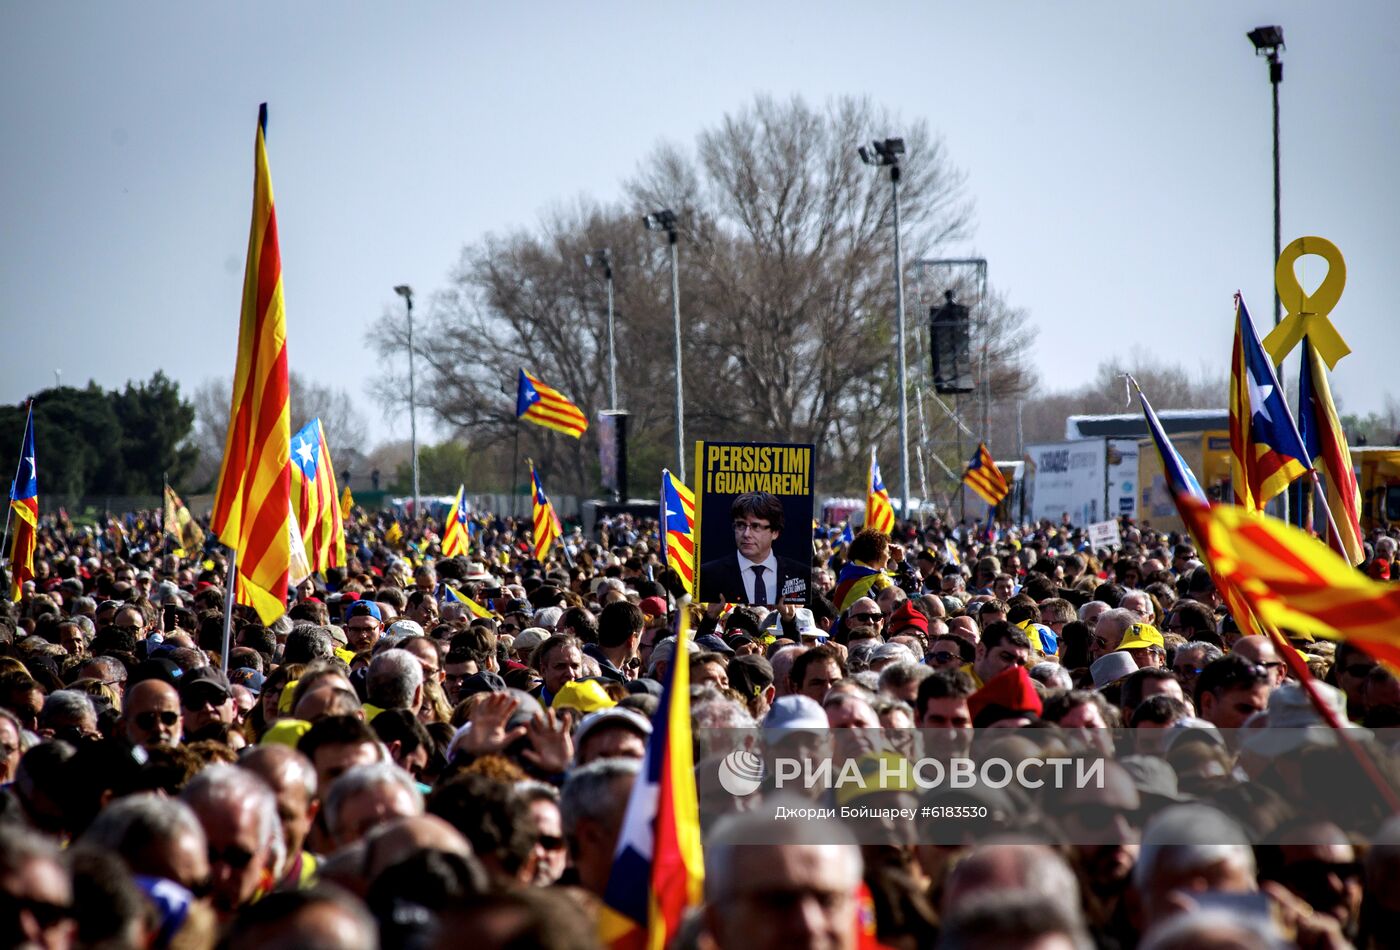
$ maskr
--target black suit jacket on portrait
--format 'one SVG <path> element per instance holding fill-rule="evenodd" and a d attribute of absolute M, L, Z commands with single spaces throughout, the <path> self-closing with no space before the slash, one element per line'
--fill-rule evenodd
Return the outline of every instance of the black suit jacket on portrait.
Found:
<path fill-rule="evenodd" d="M 748 604 L 747 590 L 737 556 L 732 554 L 701 564 L 700 574 L 699 601 L 705 603 L 726 602 Z M 804 604 L 808 602 L 811 567 L 799 561 L 779 556 L 777 560 L 778 578 L 763 577 L 769 596 L 769 606 L 782 602 Z"/>

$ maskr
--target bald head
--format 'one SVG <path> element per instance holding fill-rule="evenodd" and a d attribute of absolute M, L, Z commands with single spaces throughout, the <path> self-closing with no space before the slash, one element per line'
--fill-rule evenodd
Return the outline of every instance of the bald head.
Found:
<path fill-rule="evenodd" d="M 123 734 L 133 745 L 147 747 L 179 745 L 183 734 L 183 723 L 179 696 L 175 688 L 161 680 L 143 680 L 127 690 L 123 708 L 121 727 Z"/>

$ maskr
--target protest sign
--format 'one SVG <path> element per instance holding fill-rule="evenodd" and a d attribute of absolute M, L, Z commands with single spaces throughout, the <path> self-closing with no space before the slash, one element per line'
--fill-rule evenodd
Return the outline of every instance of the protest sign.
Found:
<path fill-rule="evenodd" d="M 696 452 L 696 550 L 698 600 L 705 603 L 724 602 L 768 605 L 808 603 L 811 586 L 814 445 L 698 442 Z"/>
<path fill-rule="evenodd" d="M 1090 544 L 1095 549 L 1106 548 L 1117 549 L 1121 547 L 1121 535 L 1118 522 L 1112 520 L 1108 521 L 1091 523 L 1087 527 Z"/>

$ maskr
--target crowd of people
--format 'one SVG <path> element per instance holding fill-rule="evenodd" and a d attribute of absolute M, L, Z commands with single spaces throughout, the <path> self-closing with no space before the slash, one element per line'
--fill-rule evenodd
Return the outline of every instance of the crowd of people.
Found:
<path fill-rule="evenodd" d="M 347 524 L 348 564 L 296 585 L 284 615 L 269 623 L 236 606 L 225 664 L 225 560 L 216 544 L 188 553 L 139 512 L 115 533 L 44 518 L 31 583 L 0 614 L 0 923 L 9 945 L 41 947 L 593 947 L 624 818 L 671 669 L 687 663 L 697 763 L 712 762 L 735 731 L 760 735 L 765 755 L 842 735 L 881 735 L 883 746 L 992 744 L 1001 757 L 1116 752 L 1099 787 L 1030 793 L 1010 787 L 904 792 L 924 804 L 977 806 L 986 819 L 975 825 L 911 826 L 874 843 L 833 822 L 775 822 L 772 809 L 792 799 L 771 781 L 744 800 L 716 789 L 711 770 L 696 768 L 704 823 L 704 894 L 671 943 L 677 947 L 1181 948 L 1400 946 L 1400 823 L 1391 804 L 1400 770 L 1383 731 L 1400 721 L 1400 681 L 1355 644 L 1246 635 L 1229 615 L 1189 539 L 1124 524 L 1121 548 L 1095 551 L 1069 524 L 969 529 L 935 521 L 841 539 L 840 527 L 815 531 L 810 594 L 801 606 L 693 605 L 662 559 L 654 521 L 606 518 L 593 539 L 571 528 L 542 564 L 532 558 L 528 522 L 479 514 L 469 556 L 441 557 L 439 523 L 357 511 Z M 1391 577 L 1397 541 L 1380 531 L 1367 542 L 1368 574 Z M 1325 722 L 1319 700 L 1348 725 L 1345 743 Z M 856 597 L 841 578 L 850 564 L 865 578 Z"/>

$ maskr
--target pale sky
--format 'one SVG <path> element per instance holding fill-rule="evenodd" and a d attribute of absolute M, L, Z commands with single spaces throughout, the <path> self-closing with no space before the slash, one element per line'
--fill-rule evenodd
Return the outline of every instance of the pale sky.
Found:
<path fill-rule="evenodd" d="M 1078 385 L 1104 359 L 1138 346 L 1167 360 L 1223 374 L 1229 358 L 1233 292 L 1242 290 L 1263 330 L 1271 318 L 1272 195 L 1269 82 L 1244 33 L 1258 24 L 1281 23 L 1287 40 L 1282 105 L 1284 243 L 1306 233 L 1334 240 L 1346 258 L 1350 279 L 1334 320 L 1354 350 L 1333 377 L 1344 412 L 1379 409 L 1399 352 L 1392 304 L 1400 222 L 1400 3 L 955 3 L 717 2 L 695 3 L 40 3 L 0 0 L 0 370 L 0 400 L 14 404 L 55 381 L 114 387 L 162 368 L 188 391 L 207 378 L 232 374 L 252 184 L 252 142 L 258 102 L 269 101 L 269 154 L 278 210 L 292 369 L 357 393 L 376 441 L 408 426 L 386 421 L 363 393 L 374 372 L 363 332 L 386 308 L 402 306 L 391 287 L 408 282 L 422 300 L 443 287 L 465 243 L 537 221 L 542 211 L 585 194 L 609 201 L 661 138 L 684 144 L 761 92 L 809 99 L 862 93 L 942 134 L 975 202 L 975 235 L 947 254 L 986 256 L 992 282 L 1040 328 L 1039 366 L 1052 389 Z"/>

